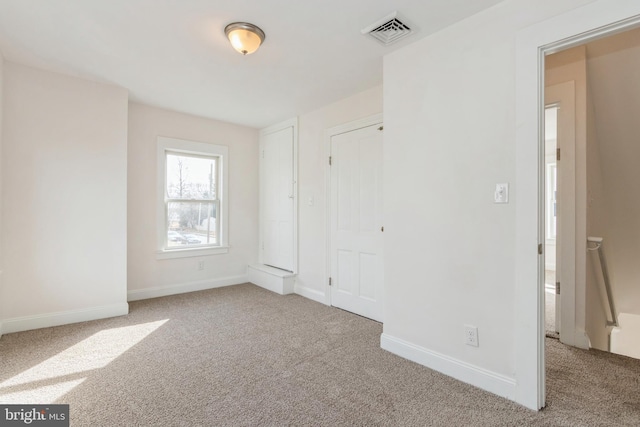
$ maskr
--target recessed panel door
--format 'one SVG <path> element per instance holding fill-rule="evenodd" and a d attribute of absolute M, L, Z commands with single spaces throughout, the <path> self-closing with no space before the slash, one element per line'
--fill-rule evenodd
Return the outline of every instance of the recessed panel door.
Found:
<path fill-rule="evenodd" d="M 382 235 L 383 231 L 382 216 L 382 132 L 379 125 L 375 125 L 331 137 L 331 250 L 331 301 L 332 305 L 375 320 L 382 321 L 383 261 Z"/>

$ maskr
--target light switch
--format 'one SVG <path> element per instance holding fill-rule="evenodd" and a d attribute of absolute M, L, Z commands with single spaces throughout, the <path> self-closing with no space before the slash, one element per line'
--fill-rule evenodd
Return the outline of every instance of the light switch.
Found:
<path fill-rule="evenodd" d="M 309 196 L 307 200 L 308 207 L 309 206 L 314 206 L 314 198 L 313 196 Z"/>
<path fill-rule="evenodd" d="M 509 191 L 509 184 L 507 183 L 497 183 L 495 189 L 494 198 L 494 202 L 497 203 L 508 203 Z"/>

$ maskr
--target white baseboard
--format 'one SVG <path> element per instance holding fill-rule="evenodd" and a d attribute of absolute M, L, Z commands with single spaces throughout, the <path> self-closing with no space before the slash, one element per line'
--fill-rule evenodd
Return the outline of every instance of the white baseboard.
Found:
<path fill-rule="evenodd" d="M 575 347 L 576 347 L 587 350 L 591 348 L 591 342 L 589 337 L 585 330 L 576 328 L 575 333 L 575 339 L 574 343 Z"/>
<path fill-rule="evenodd" d="M 128 291 L 128 301 L 133 301 L 154 298 L 209 289 L 217 288 L 227 286 L 240 284 L 248 282 L 248 275 L 240 275 L 217 279 L 197 281 L 152 288 L 138 289 Z"/>
<path fill-rule="evenodd" d="M 294 293 L 322 304 L 327 305 L 326 298 L 325 294 L 323 292 L 296 284 L 294 288 Z"/>
<path fill-rule="evenodd" d="M 127 302 L 105 306 L 59 312 L 41 314 L 33 316 L 27 316 L 2 320 L 1 332 L 5 334 L 43 328 L 51 327 L 100 319 L 125 315 L 130 311 Z"/>
<path fill-rule="evenodd" d="M 490 371 L 410 343 L 401 339 L 383 333 L 381 336 L 381 347 L 386 350 L 399 356 L 420 364 L 454 378 L 508 399 L 514 400 L 516 395 L 516 383 L 515 379 Z"/>

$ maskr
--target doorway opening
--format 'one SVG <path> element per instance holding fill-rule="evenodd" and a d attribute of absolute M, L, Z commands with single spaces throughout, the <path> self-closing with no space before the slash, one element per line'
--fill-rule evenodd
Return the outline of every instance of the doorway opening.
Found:
<path fill-rule="evenodd" d="M 547 104 L 545 108 L 545 182 L 545 299 L 545 332 L 547 337 L 559 338 L 559 329 L 557 321 L 560 317 L 558 312 L 560 305 L 556 305 L 556 294 L 558 290 L 556 284 L 556 260 L 557 216 L 557 148 L 558 104 Z"/>
<path fill-rule="evenodd" d="M 545 307 L 545 336 L 557 337 L 565 344 L 585 349 L 595 349 L 640 357 L 640 344 L 635 351 L 630 344 L 640 332 L 640 295 L 631 284 L 640 280 L 640 267 L 632 260 L 640 256 L 640 246 L 635 238 L 640 231 L 640 220 L 628 213 L 640 210 L 640 195 L 627 191 L 640 176 L 632 159 L 640 158 L 640 149 L 632 136 L 640 133 L 640 125 L 636 119 L 640 102 L 640 91 L 628 83 L 640 68 L 640 29 L 636 28 L 592 40 L 545 56 L 544 141 L 544 163 L 540 165 L 539 176 L 544 177 Z M 572 93 L 562 94 L 561 85 L 573 85 Z M 569 104 L 573 104 L 573 118 L 569 119 L 566 111 Z M 626 325 L 618 325 L 624 319 Z"/>
<path fill-rule="evenodd" d="M 545 66 L 548 55 L 640 26 L 640 4 L 632 2 L 621 3 L 607 0 L 600 0 L 522 29 L 518 31 L 516 55 L 516 84 L 517 88 L 516 105 L 516 142 L 516 177 L 519 189 L 516 205 L 516 277 L 519 285 L 516 290 L 516 310 L 517 332 L 516 347 L 517 401 L 533 409 L 541 409 L 545 404 L 545 358 L 544 297 L 545 291 L 544 280 L 545 266 L 543 253 L 544 231 L 544 183 L 544 101 Z M 534 244 L 537 248 L 537 256 L 532 255 Z M 562 321 L 566 317 L 562 312 Z"/>

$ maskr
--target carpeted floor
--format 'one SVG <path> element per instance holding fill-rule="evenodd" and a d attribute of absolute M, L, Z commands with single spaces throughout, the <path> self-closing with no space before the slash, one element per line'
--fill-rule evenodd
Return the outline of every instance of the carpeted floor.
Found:
<path fill-rule="evenodd" d="M 386 352 L 379 347 L 381 324 L 295 295 L 281 297 L 250 284 L 130 303 L 131 313 L 123 317 L 6 335 L 0 339 L 0 403 L 70 403 L 72 426 L 270 426 L 274 425 L 451 426 L 603 426 L 638 425 L 640 421 L 640 361 L 596 351 L 584 351 L 565 347 L 556 340 L 547 339 L 547 406 L 543 411 L 535 412 Z"/>

